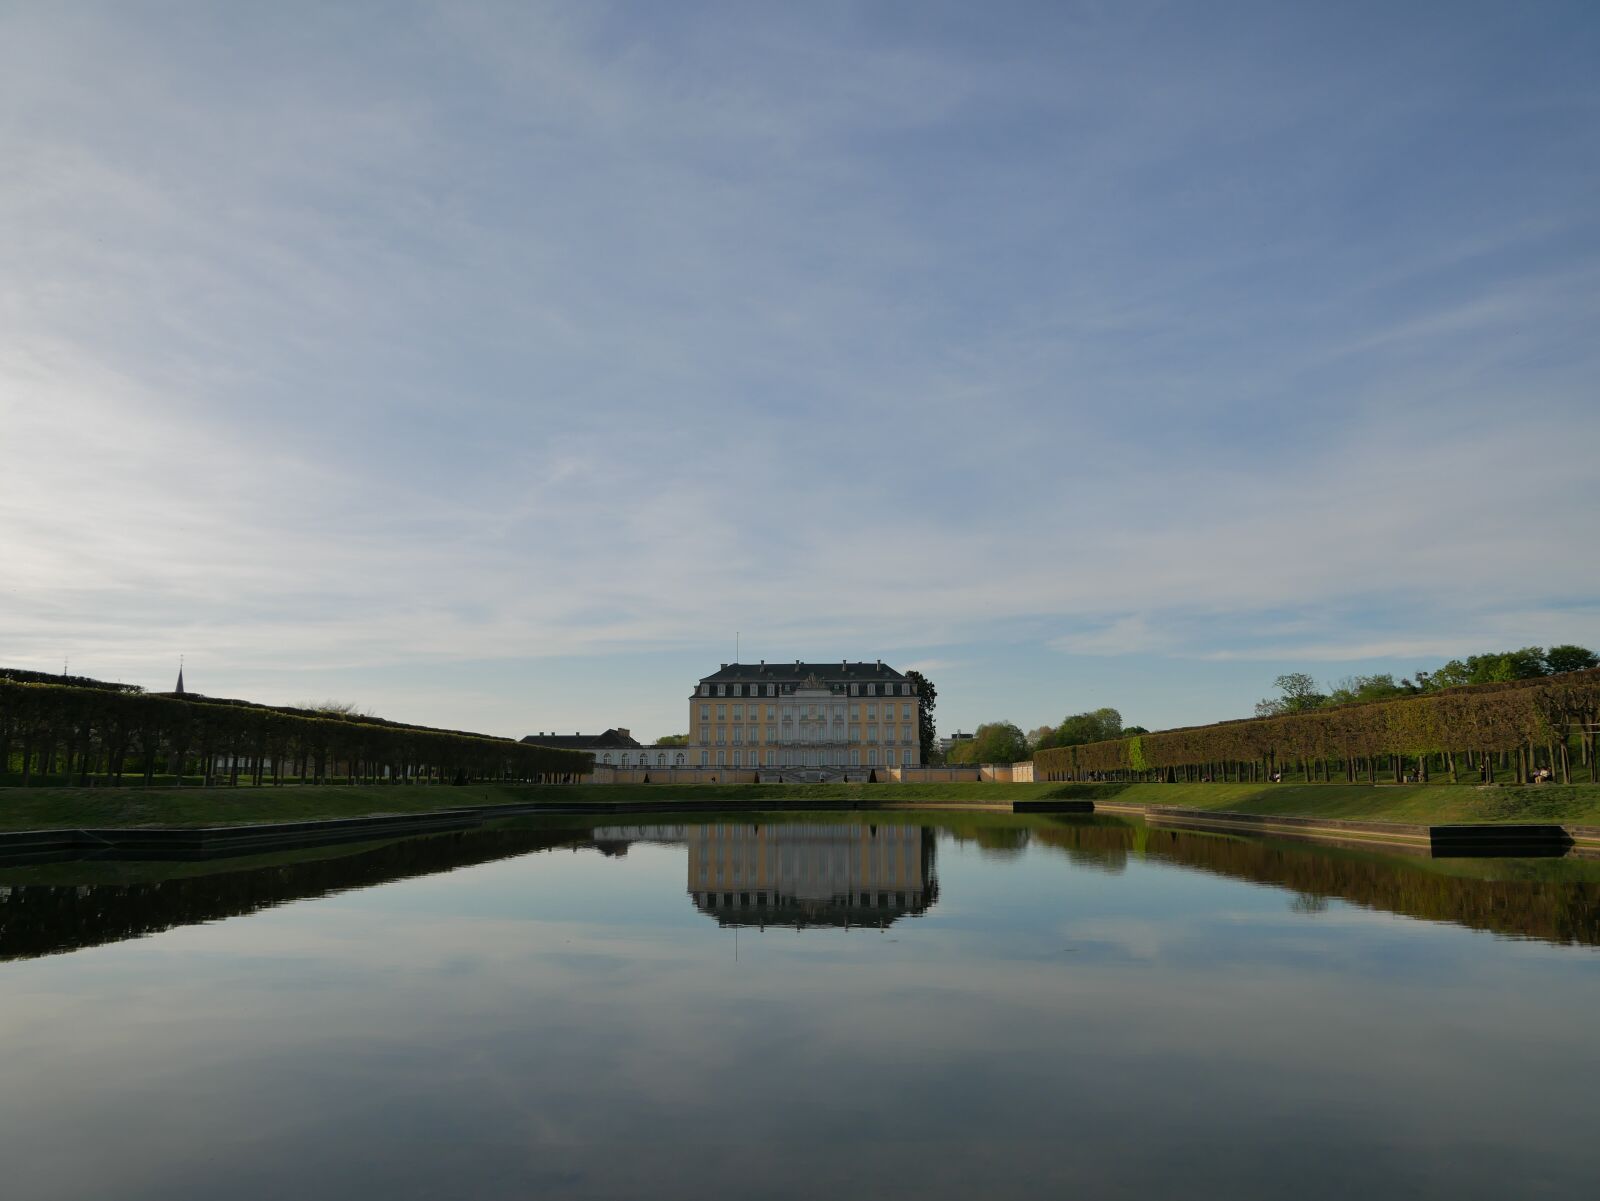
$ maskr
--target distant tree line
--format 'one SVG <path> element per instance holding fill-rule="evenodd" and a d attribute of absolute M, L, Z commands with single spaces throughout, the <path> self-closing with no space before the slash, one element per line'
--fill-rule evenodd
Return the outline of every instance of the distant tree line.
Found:
<path fill-rule="evenodd" d="M 1277 676 L 1275 683 L 1280 695 L 1261 700 L 1255 707 L 1256 716 L 1275 716 L 1340 705 L 1393 699 L 1456 687 L 1532 679 L 1600 667 L 1600 657 L 1586 647 L 1568 644 L 1547 649 L 1536 646 L 1453 659 L 1435 671 L 1417 671 L 1412 678 L 1395 679 L 1391 673 L 1348 676 L 1325 689 L 1308 673 L 1298 672 Z"/>
<path fill-rule="evenodd" d="M 38 779 L 120 784 L 136 777 L 150 785 L 157 774 L 237 785 L 242 777 L 252 782 L 411 782 L 564 781 L 591 770 L 593 756 L 586 752 L 549 748 L 470 733 L 404 725 L 353 713 L 317 713 L 191 696 L 19 681 L 0 674 L 0 773 L 17 775 L 24 786 Z"/>
<path fill-rule="evenodd" d="M 1562 782 L 1571 782 L 1574 744 L 1591 780 L 1597 780 L 1596 733 L 1600 728 L 1600 668 L 1487 683 L 1426 689 L 1385 700 L 1360 701 L 1332 706 L 1321 703 L 1246 719 L 1043 750 L 1035 756 L 1035 771 L 1050 779 L 1224 780 L 1256 781 L 1274 778 L 1377 780 L 1379 772 L 1425 781 L 1432 772 L 1493 782 L 1497 768 L 1525 781 L 1536 770 L 1547 769 Z"/>
<path fill-rule="evenodd" d="M 946 753 L 944 761 L 953 764 L 1005 763 L 1026 761 L 1042 749 L 1086 744 L 1143 732 L 1143 727 L 1125 727 L 1120 712 L 1108 706 L 1067 716 L 1056 726 L 1043 725 L 1025 734 L 1015 723 L 1007 721 L 986 722 L 978 726 L 973 737 L 955 742 Z"/>

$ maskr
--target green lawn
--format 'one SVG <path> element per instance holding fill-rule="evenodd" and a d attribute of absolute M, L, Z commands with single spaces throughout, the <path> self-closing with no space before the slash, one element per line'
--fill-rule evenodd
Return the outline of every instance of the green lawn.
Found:
<path fill-rule="evenodd" d="M 973 805 L 1009 806 L 1012 800 L 1069 797 L 1172 805 L 1224 811 L 1412 822 L 1553 821 L 1600 825 L 1600 785 L 1479 788 L 1471 785 L 1213 784 L 938 784 L 759 785 L 411 786 L 294 786 L 250 788 L 0 788 L 0 830 L 95 827 L 219 825 L 408 813 L 464 806 L 537 803 L 566 806 L 612 802 L 659 803 L 668 808 L 677 799 L 714 799 L 732 812 L 761 810 L 763 801 L 859 799 L 906 806 Z"/>
<path fill-rule="evenodd" d="M 758 809 L 760 800 L 803 798 L 809 800 L 870 799 L 896 803 L 1008 805 L 1013 799 L 1055 794 L 1063 785 L 929 784 L 897 785 L 599 785 L 545 786 L 484 784 L 457 787 L 400 785 L 297 785 L 204 789 L 197 787 L 0 788 L 0 830 L 95 827 L 224 825 L 418 812 L 464 806 L 536 803 L 565 806 L 614 802 L 670 803 L 675 800 L 714 798 L 733 809 Z"/>

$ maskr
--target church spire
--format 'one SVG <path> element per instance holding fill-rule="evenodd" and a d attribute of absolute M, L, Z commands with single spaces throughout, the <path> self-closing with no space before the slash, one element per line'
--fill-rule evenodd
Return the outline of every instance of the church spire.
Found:
<path fill-rule="evenodd" d="M 180 655 L 180 668 L 177 679 L 175 691 L 175 695 L 184 695 L 185 691 L 183 667 L 183 657 Z"/>

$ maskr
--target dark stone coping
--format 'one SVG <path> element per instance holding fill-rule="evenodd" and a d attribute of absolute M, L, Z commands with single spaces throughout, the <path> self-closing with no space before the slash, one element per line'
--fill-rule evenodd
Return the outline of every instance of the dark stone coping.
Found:
<path fill-rule="evenodd" d="M 0 832 L 0 864 L 94 857 L 128 859 L 209 858 L 472 827 L 495 817 L 530 815 L 608 815 L 628 813 L 831 812 L 936 808 L 996 808 L 1000 805 L 957 805 L 895 800 L 890 785 L 880 798 L 843 798 L 671 799 L 553 805 L 532 803 L 456 807 L 417 813 L 211 827 L 140 827 Z M 1600 827 L 1552 824 L 1484 825 L 1433 825 L 1279 815 L 1247 814 L 1107 800 L 1046 798 L 1014 801 L 1008 808 L 1015 813 L 1141 812 L 1148 820 L 1204 828 L 1250 831 L 1323 840 L 1404 845 L 1441 854 L 1561 853 L 1577 845 L 1600 846 Z"/>
<path fill-rule="evenodd" d="M 473 809 L 453 809 L 420 813 L 277 823 L 204 827 L 152 827 L 60 829 L 0 833 L 0 863 L 12 864 L 69 858 L 167 859 L 206 858 L 251 854 L 266 850 L 297 848 L 410 834 L 467 828 L 481 823 L 482 817 Z"/>
<path fill-rule="evenodd" d="M 850 799 L 763 798 L 749 801 L 664 799 L 660 801 L 601 802 L 560 805 L 528 803 L 460 807 L 415 813 L 288 822 L 199 827 L 149 827 L 58 829 L 0 832 L 0 865 L 83 858 L 140 859 L 214 858 L 412 834 L 469 828 L 498 817 L 533 815 L 568 816 L 598 816 L 628 813 L 690 813 L 847 811 L 921 807 L 884 798 Z"/>
<path fill-rule="evenodd" d="M 1094 800 L 1052 799 L 1047 798 L 1036 800 L 1020 800 L 1012 803 L 1012 811 L 1016 813 L 1092 813 L 1096 810 Z"/>
<path fill-rule="evenodd" d="M 1113 801 L 1097 802 L 1097 809 L 1139 811 L 1150 821 L 1196 827 L 1262 832 L 1344 842 L 1382 842 L 1426 848 L 1437 856 L 1498 856 L 1562 854 L 1581 842 L 1600 838 L 1600 829 L 1589 827 L 1567 827 L 1557 823 L 1479 824 L 1425 824 L 1325 818 L 1294 815 L 1249 814 L 1147 804 L 1126 804 Z"/>

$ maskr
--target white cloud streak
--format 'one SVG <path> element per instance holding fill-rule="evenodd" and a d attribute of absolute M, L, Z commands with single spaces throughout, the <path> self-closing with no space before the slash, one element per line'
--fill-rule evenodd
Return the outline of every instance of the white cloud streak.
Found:
<path fill-rule="evenodd" d="M 1141 44 L 1134 19 L 1049 27 L 986 58 L 957 42 L 818 24 L 714 23 L 685 11 L 646 33 L 600 8 L 439 6 L 413 26 L 321 13 L 307 41 L 266 15 L 140 25 L 114 7 L 87 18 L 33 8 L 3 17 L 1 154 L 14 167 L 0 193 L 1 658 L 40 667 L 69 652 L 113 675 L 158 671 L 185 648 L 228 676 L 299 662 L 329 669 L 669 652 L 694 657 L 727 629 L 760 627 L 770 644 L 954 662 L 1011 622 L 1066 654 L 1321 659 L 1428 653 L 1511 623 L 1595 639 L 1595 571 L 1581 552 L 1600 493 L 1587 451 L 1600 429 L 1592 398 L 1599 267 L 1581 168 L 1535 161 L 1543 201 L 1491 236 L 1492 188 L 1434 216 L 1426 172 L 1474 173 L 1470 156 L 1407 165 L 1389 135 L 1331 132 L 1349 80 L 1270 62 L 1286 31 L 1268 24 L 1215 72 L 1170 70 L 1186 47 Z M 1458 102 L 1463 81 L 1444 73 L 1395 90 L 1387 117 L 1422 132 Z M 1361 226 L 1352 176 L 1381 171 L 1422 194 Z M 1480 115 L 1488 154 L 1520 128 L 1510 106 Z M 1297 613 L 1325 624 L 1273 641 L 1243 633 Z M 1270 81 L 1286 85 L 1275 108 L 1256 103 Z"/>

